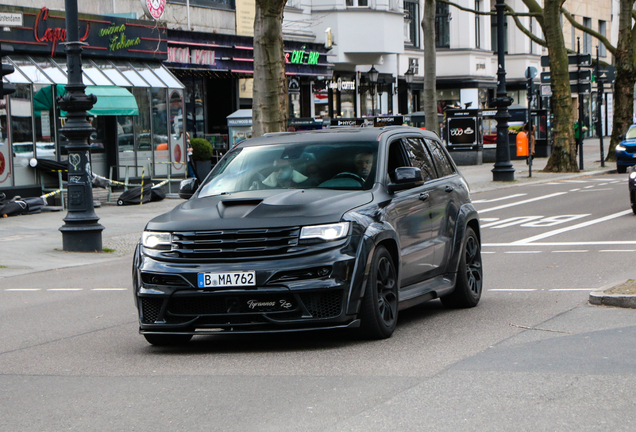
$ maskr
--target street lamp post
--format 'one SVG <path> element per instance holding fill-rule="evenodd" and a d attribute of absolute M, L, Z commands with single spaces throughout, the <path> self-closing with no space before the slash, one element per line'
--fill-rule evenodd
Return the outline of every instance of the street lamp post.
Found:
<path fill-rule="evenodd" d="M 497 16 L 497 37 L 498 67 L 497 78 L 498 82 L 497 95 L 492 104 L 498 108 L 495 118 L 497 121 L 497 136 L 496 161 L 492 170 L 493 176 L 493 181 L 514 181 L 514 169 L 510 160 L 508 121 L 510 117 L 508 108 L 512 103 L 512 99 L 507 94 L 506 87 L 505 74 L 504 23 L 504 10 L 506 5 L 504 0 L 497 0 L 496 6 Z"/>
<path fill-rule="evenodd" d="M 414 76 L 414 72 L 412 66 L 409 66 L 408 70 L 405 72 L 404 77 L 407 84 L 407 113 L 410 114 L 412 110 L 411 89 L 411 83 L 413 82 Z"/>
<path fill-rule="evenodd" d="M 64 219 L 65 225 L 59 228 L 63 237 L 63 250 L 71 252 L 102 252 L 102 240 L 101 233 L 104 227 L 97 223 L 99 219 L 94 211 L 91 178 L 92 172 L 90 164 L 88 139 L 94 130 L 87 118 L 87 111 L 91 109 L 97 100 L 94 95 L 86 95 L 82 77 L 82 63 L 81 58 L 82 44 L 79 40 L 79 24 L 77 0 L 65 0 L 67 36 L 66 48 L 67 56 L 68 83 L 66 87 L 66 94 L 58 100 L 60 107 L 67 112 L 67 118 L 65 126 L 61 128 L 61 133 L 69 140 L 66 147 L 68 155 L 68 212 Z"/>
<path fill-rule="evenodd" d="M 368 72 L 368 75 L 371 86 L 370 89 L 372 96 L 372 115 L 375 116 L 375 92 L 378 79 L 379 75 L 379 73 L 375 68 L 373 64 L 372 67 Z"/>

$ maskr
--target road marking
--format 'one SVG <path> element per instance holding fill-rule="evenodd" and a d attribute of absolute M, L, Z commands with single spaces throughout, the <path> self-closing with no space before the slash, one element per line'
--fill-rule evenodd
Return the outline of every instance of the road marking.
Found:
<path fill-rule="evenodd" d="M 515 206 L 529 203 L 550 198 L 562 195 L 568 192 L 561 192 L 539 197 L 534 198 L 513 203 L 512 203 L 477 211 L 481 214 L 492 211 L 498 210 Z"/>
<path fill-rule="evenodd" d="M 94 288 L 90 290 L 93 291 L 125 291 L 128 289 L 126 288 Z"/>
<path fill-rule="evenodd" d="M 610 188 L 595 188 L 597 189 L 589 190 L 582 190 L 579 192 L 589 192 L 606 191 L 611 191 L 614 189 Z"/>
<path fill-rule="evenodd" d="M 530 246 L 534 247 L 537 246 L 587 246 L 610 245 L 636 245 L 636 241 L 592 241 L 590 242 L 545 242 L 521 243 L 486 243 L 482 244 L 482 247 L 507 247 L 526 246 Z"/>
<path fill-rule="evenodd" d="M 599 250 L 599 252 L 635 252 L 636 250 Z"/>
<path fill-rule="evenodd" d="M 503 253 L 510 254 L 535 254 L 542 253 L 542 251 L 506 251 Z"/>
<path fill-rule="evenodd" d="M 557 250 L 553 251 L 550 252 L 554 253 L 584 253 L 589 251 L 587 250 Z"/>
<path fill-rule="evenodd" d="M 631 209 L 630 209 L 603 217 L 578 224 L 568 227 L 558 229 L 524 239 L 513 242 L 512 244 L 529 244 L 529 243 L 566 232 L 600 223 L 629 214 L 633 213 Z"/>
<path fill-rule="evenodd" d="M 496 254 L 496 252 L 492 251 L 481 251 L 481 254 Z"/>
<path fill-rule="evenodd" d="M 596 288 L 562 288 L 560 289 L 550 289 L 549 291 L 554 292 L 558 292 L 577 291 L 593 291 L 598 289 Z"/>
<path fill-rule="evenodd" d="M 478 203 L 486 203 L 500 201 L 518 197 L 528 195 L 524 193 L 520 194 L 516 194 L 508 196 L 493 199 L 485 200 L 487 199 L 482 200 L 472 201 L 473 204 Z"/>
<path fill-rule="evenodd" d="M 5 289 L 6 292 L 22 292 L 35 291 L 39 291 L 42 289 L 36 288 L 16 288 L 12 289 Z"/>
<path fill-rule="evenodd" d="M 578 180 L 563 180 L 563 183 L 589 183 L 588 181 Z"/>
<path fill-rule="evenodd" d="M 595 187 L 595 185 L 589 185 L 591 186 L 587 186 L 583 189 L 587 189 Z"/>
<path fill-rule="evenodd" d="M 580 188 L 575 188 L 577 189 L 573 189 L 568 192 L 575 192 L 580 190 Z"/>
<path fill-rule="evenodd" d="M 52 288 L 50 289 L 45 290 L 47 291 L 81 291 L 84 289 L 80 288 Z"/>
<path fill-rule="evenodd" d="M 528 292 L 537 291 L 537 289 L 490 289 L 487 291 L 502 292 Z"/>

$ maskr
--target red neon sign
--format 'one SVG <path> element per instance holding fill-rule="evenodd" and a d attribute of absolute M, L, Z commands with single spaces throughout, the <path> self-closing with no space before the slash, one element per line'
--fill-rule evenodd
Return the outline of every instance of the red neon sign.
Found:
<path fill-rule="evenodd" d="M 51 55 L 54 56 L 56 53 L 58 43 L 66 41 L 67 36 L 66 29 L 58 27 L 52 28 L 47 28 L 41 36 L 40 33 L 40 23 L 42 23 L 48 19 L 49 8 L 43 7 L 38 14 L 34 26 L 34 36 L 37 42 L 52 42 L 52 51 Z M 80 41 L 84 41 L 88 38 L 90 31 L 90 23 L 87 23 L 84 36 L 80 38 Z"/>

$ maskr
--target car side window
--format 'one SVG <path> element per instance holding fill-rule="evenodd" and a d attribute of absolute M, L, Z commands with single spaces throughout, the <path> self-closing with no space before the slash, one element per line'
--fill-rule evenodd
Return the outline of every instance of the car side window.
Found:
<path fill-rule="evenodd" d="M 435 169 L 435 166 L 429 153 L 426 149 L 422 138 L 416 137 L 412 137 L 404 139 L 404 145 L 412 166 L 419 168 L 425 181 L 429 181 L 438 177 Z"/>
<path fill-rule="evenodd" d="M 439 178 L 451 175 L 455 173 L 455 170 L 447 154 L 444 150 L 442 146 L 438 141 L 431 139 L 425 139 L 426 145 L 433 157 Z"/>
<path fill-rule="evenodd" d="M 387 171 L 391 180 L 394 181 L 393 175 L 396 168 L 403 167 L 407 167 L 411 166 L 405 154 L 401 139 L 399 139 L 390 143 L 389 147 L 388 156 Z"/>

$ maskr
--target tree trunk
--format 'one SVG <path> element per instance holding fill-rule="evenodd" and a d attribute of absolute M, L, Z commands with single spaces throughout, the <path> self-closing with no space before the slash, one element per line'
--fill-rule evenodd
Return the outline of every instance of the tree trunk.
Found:
<path fill-rule="evenodd" d="M 439 123 L 437 113 L 436 82 L 436 57 L 435 34 L 435 18 L 436 4 L 435 0 L 425 0 L 424 12 L 421 24 L 423 32 L 424 46 L 424 102 L 425 124 L 426 129 L 435 132 L 439 135 Z"/>
<path fill-rule="evenodd" d="M 619 31 L 615 60 L 616 76 L 614 96 L 614 106 L 613 110 L 614 114 L 610 145 L 607 154 L 606 161 L 615 161 L 615 147 L 620 141 L 620 135 L 624 135 L 633 121 L 633 108 L 634 86 L 636 82 L 636 69 L 634 65 L 634 43 L 632 31 L 632 9 L 633 1 L 629 0 L 620 0 Z"/>
<path fill-rule="evenodd" d="M 252 126 L 254 137 L 270 132 L 280 132 L 285 130 L 287 114 L 287 83 L 285 75 L 285 68 L 282 29 L 283 10 L 287 0 L 256 0 L 254 31 L 254 74 L 253 97 Z"/>
<path fill-rule="evenodd" d="M 552 172 L 579 172 L 576 160 L 576 145 L 574 137 L 571 95 L 569 81 L 568 55 L 565 46 L 562 28 L 560 24 L 560 10 L 564 0 L 545 0 L 543 18 L 543 29 L 548 47 L 550 66 L 552 101 L 552 110 L 554 114 L 554 122 L 553 126 L 554 142 L 552 153 L 544 170 Z"/>

